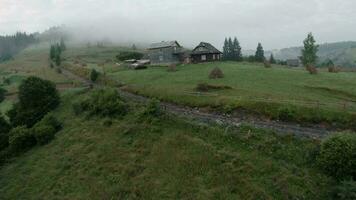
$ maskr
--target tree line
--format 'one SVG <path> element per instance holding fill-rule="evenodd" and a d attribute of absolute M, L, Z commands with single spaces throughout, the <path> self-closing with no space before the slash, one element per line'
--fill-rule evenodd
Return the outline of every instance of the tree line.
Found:
<path fill-rule="evenodd" d="M 225 38 L 224 44 L 223 47 L 223 60 L 228 61 L 240 61 L 259 62 L 265 62 L 266 60 L 264 51 L 263 47 L 261 43 L 258 43 L 258 45 L 256 49 L 255 55 L 244 57 L 242 54 L 242 49 L 238 40 L 235 36 L 233 40 L 230 36 L 229 38 Z M 269 60 L 269 62 L 273 64 L 277 62 L 274 58 L 273 54 L 271 54 L 271 56 Z"/>
<path fill-rule="evenodd" d="M 23 32 L 17 32 L 16 34 L 12 35 L 4 36 L 0 36 L 0 62 L 12 59 L 14 55 L 15 55 L 32 44 L 38 43 L 38 39 L 36 38 L 36 34 L 27 34 L 26 32 L 22 33 Z"/>

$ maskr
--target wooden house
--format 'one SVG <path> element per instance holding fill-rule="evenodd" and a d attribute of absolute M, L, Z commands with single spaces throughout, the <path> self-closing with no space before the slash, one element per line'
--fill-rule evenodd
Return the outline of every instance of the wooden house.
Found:
<path fill-rule="evenodd" d="M 220 60 L 222 56 L 222 52 L 209 43 L 203 42 L 201 42 L 191 53 L 191 62 L 196 63 L 205 62 L 218 61 Z"/>
<path fill-rule="evenodd" d="M 182 62 L 184 52 L 182 46 L 176 41 L 172 41 L 164 42 L 163 40 L 163 42 L 151 44 L 149 48 L 148 47 L 148 51 L 147 55 L 150 60 L 152 64 L 174 64 Z"/>

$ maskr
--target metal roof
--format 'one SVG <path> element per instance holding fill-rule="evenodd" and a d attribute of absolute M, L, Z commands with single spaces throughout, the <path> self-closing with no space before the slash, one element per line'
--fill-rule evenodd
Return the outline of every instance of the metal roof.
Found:
<path fill-rule="evenodd" d="M 164 48 L 178 46 L 176 47 L 181 47 L 177 41 L 161 41 L 163 42 L 155 43 L 151 44 L 149 48 L 150 49 L 155 49 Z"/>

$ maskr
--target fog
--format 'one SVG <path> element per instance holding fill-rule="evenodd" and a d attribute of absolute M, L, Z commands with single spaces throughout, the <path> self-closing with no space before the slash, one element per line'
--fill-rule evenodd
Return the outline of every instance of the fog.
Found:
<path fill-rule="evenodd" d="M 176 1 L 166 0 L 24 0 L 0 0 L 0 34 L 9 34 L 19 31 L 33 32 L 46 30 L 50 27 L 65 24 L 74 35 L 75 39 L 86 40 L 106 39 L 120 43 L 148 43 L 166 40 L 178 40 L 183 46 L 191 47 L 202 41 L 210 42 L 220 48 L 226 36 L 237 36 L 244 49 L 254 49 L 258 42 L 262 43 L 265 49 L 275 49 L 293 46 L 300 46 L 307 33 L 313 31 L 318 43 L 341 41 L 356 40 L 356 1 L 352 0 L 337 1 L 333 0 L 223 0 L 216 1 L 196 0 L 182 0 Z"/>

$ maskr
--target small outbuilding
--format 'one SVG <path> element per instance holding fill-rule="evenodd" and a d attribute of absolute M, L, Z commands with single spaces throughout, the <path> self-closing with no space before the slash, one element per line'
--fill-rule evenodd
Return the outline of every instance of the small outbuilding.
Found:
<path fill-rule="evenodd" d="M 209 43 L 203 42 L 201 42 L 191 53 L 191 62 L 196 63 L 205 62 L 218 61 L 220 60 L 222 56 L 222 52 Z"/>
<path fill-rule="evenodd" d="M 152 64 L 173 64 L 180 63 L 182 59 L 182 54 L 184 54 L 182 46 L 176 41 L 167 41 L 169 42 L 161 41 L 163 42 L 151 44 L 147 51 L 148 51 L 147 55 Z"/>

